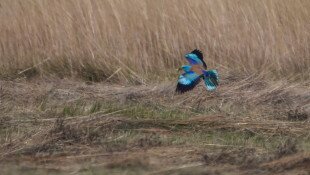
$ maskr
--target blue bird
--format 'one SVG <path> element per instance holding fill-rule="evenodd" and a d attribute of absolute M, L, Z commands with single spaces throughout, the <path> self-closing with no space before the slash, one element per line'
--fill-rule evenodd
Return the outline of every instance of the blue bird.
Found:
<path fill-rule="evenodd" d="M 203 59 L 203 55 L 201 51 L 200 51 L 196 49 L 191 52 L 185 55 L 185 57 L 189 63 L 191 65 L 184 65 L 180 68 L 185 72 L 180 75 L 178 79 L 178 83 L 176 88 L 176 92 L 181 93 L 191 90 L 197 85 L 198 85 L 201 80 L 202 77 L 203 80 L 207 90 L 211 91 L 215 90 L 218 85 L 219 75 L 218 77 L 218 72 L 215 70 L 206 70 L 207 66 Z"/>

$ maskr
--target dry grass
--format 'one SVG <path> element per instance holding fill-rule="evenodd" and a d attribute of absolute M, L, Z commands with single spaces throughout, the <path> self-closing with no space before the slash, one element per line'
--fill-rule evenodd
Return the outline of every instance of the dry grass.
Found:
<path fill-rule="evenodd" d="M 115 170 L 119 175 L 121 171 L 127 174 L 145 174 L 153 172 L 159 174 L 190 174 L 192 168 L 204 174 L 214 170 L 220 173 L 233 172 L 247 174 L 257 174 L 261 171 L 271 174 L 275 172 L 283 173 L 290 169 L 295 172 L 286 174 L 300 174 L 308 169 L 310 145 L 310 97 L 310 91 L 304 87 L 287 83 L 276 84 L 267 82 L 260 78 L 242 78 L 236 79 L 222 79 L 222 85 L 217 91 L 212 93 L 205 91 L 203 85 L 199 85 L 193 92 L 180 95 L 173 93 L 175 85 L 171 83 L 167 83 L 155 86 L 131 86 L 109 85 L 101 83 L 91 83 L 62 79 L 34 79 L 30 81 L 17 80 L 13 81 L 0 80 L 1 87 L 0 92 L 0 173 L 5 174 L 21 174 L 20 172 L 31 174 L 45 174 L 39 171 L 53 171 L 57 174 L 84 174 L 112 174 Z M 225 168 L 226 164 L 232 167 Z"/>
<path fill-rule="evenodd" d="M 281 173 L 290 168 L 289 174 L 297 174 L 308 170 L 310 143 L 310 90 L 310 1 L 306 0 L 172 0 L 52 0 L 0 0 L 0 169 L 7 174 L 19 174 L 15 167 L 23 165 L 27 168 L 34 167 L 32 171 L 49 170 L 63 172 L 91 174 L 95 172 L 110 174 L 114 172 L 131 171 L 135 174 L 150 172 L 161 174 L 185 174 L 193 169 L 204 174 L 220 174 L 218 172 L 232 172 L 248 174 L 256 174 L 261 171 Z M 191 92 L 180 95 L 174 94 L 175 82 L 155 83 L 177 77 L 175 69 L 186 62 L 182 55 L 195 48 L 200 48 L 205 54 L 208 67 L 218 69 L 221 76 L 221 83 L 216 92 L 206 92 L 202 83 Z M 113 84 L 89 82 L 106 80 L 121 83 L 147 84 L 149 86 L 124 86 Z M 61 79 L 69 76 L 73 79 Z M 276 78 L 281 81 L 269 81 Z M 77 79 L 91 80 L 86 82 Z M 304 80 L 295 82 L 289 80 Z"/>
<path fill-rule="evenodd" d="M 80 0 L 53 1 L 45 0 L 16 0 L 10 1 L 0 0 L 0 77 L 16 77 L 20 71 L 28 69 L 23 73 L 27 76 L 39 75 L 48 75 L 81 77 L 90 80 L 104 80 L 112 75 L 111 80 L 128 81 L 137 81 L 141 83 L 144 79 L 164 79 L 160 75 L 170 76 L 176 67 L 185 62 L 182 56 L 193 48 L 199 48 L 204 52 L 210 67 L 219 69 L 221 73 L 239 72 L 244 73 L 261 73 L 269 76 L 308 80 L 310 73 L 310 0 L 262 0 L 258 1 L 242 0 L 235 1 L 227 0 L 167 0 L 163 1 L 141 0 L 106 0 L 102 1 Z"/>

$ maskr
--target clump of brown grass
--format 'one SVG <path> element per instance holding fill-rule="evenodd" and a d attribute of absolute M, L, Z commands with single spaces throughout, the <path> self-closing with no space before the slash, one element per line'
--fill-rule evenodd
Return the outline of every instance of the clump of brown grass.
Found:
<path fill-rule="evenodd" d="M 285 1 L 277 0 L 267 0 L 255 1 L 241 0 L 237 1 L 223 0 L 216 1 L 208 0 L 174 0 L 158 1 L 136 0 L 128 1 L 124 0 L 110 1 L 73 0 L 61 1 L 35 0 L 31 1 L 23 0 L 8 1 L 0 0 L 0 75 L 4 77 L 16 75 L 26 69 L 22 73 L 28 75 L 26 71 L 43 75 L 49 75 L 82 77 L 91 80 L 104 80 L 108 78 L 116 80 L 133 80 L 141 82 L 145 78 L 157 78 L 161 75 L 171 74 L 177 66 L 185 62 L 182 56 L 191 49 L 198 48 L 205 52 L 207 62 L 211 68 L 217 67 L 222 72 L 229 72 L 233 71 L 247 73 L 259 72 L 271 76 L 308 79 L 310 74 L 310 32 L 310 2 L 306 0 Z"/>

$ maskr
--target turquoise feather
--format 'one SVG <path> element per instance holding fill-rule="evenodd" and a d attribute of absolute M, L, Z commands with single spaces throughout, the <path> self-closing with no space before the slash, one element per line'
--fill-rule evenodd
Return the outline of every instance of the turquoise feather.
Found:
<path fill-rule="evenodd" d="M 190 72 L 190 71 L 192 67 L 193 66 L 188 65 L 184 65 L 181 67 L 184 72 Z"/>
<path fill-rule="evenodd" d="M 212 91 L 216 89 L 218 85 L 219 77 L 218 72 L 215 70 L 211 70 L 205 71 L 205 70 L 203 71 L 204 75 L 204 82 L 206 86 L 207 90 Z"/>
<path fill-rule="evenodd" d="M 178 79 L 178 83 L 177 86 L 176 91 L 182 93 L 191 90 L 200 82 L 201 78 L 201 76 L 192 71 L 188 71 L 180 75 Z"/>
<path fill-rule="evenodd" d="M 200 64 L 202 65 L 203 63 L 198 57 L 196 54 L 190 53 L 188 54 L 186 54 L 185 57 L 191 65 L 195 65 Z"/>

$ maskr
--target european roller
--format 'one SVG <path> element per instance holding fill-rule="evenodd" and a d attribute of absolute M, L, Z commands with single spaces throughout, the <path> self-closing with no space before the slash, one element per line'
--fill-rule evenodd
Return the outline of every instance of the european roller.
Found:
<path fill-rule="evenodd" d="M 218 74 L 216 70 L 207 70 L 207 66 L 203 59 L 203 55 L 201 51 L 196 49 L 191 52 L 185 55 L 185 57 L 189 63 L 189 65 L 184 65 L 179 69 L 181 69 L 185 72 L 180 75 L 178 79 L 178 83 L 176 88 L 176 92 L 181 93 L 191 90 L 203 79 L 205 85 L 207 90 L 212 91 L 216 89 L 218 85 L 219 78 Z"/>

